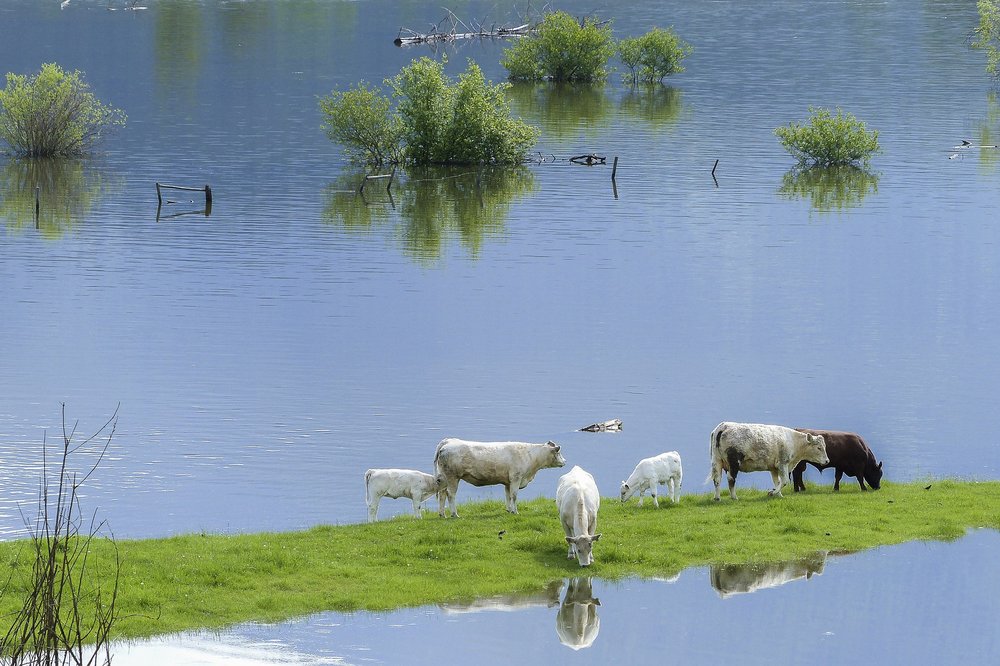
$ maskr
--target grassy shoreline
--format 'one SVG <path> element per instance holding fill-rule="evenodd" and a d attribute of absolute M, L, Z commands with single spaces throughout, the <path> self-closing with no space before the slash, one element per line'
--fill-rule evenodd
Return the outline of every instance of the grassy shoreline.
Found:
<path fill-rule="evenodd" d="M 197 628 L 215 628 L 247 621 L 273 622 L 320 611 L 378 611 L 540 589 L 553 580 L 580 574 L 575 560 L 567 560 L 565 544 L 551 498 L 520 503 L 518 516 L 508 515 L 499 500 L 462 504 L 458 520 L 445 520 L 427 512 L 421 521 L 406 515 L 372 524 L 322 526 L 300 532 L 227 535 L 188 535 L 157 539 L 118 541 L 122 563 L 117 638 L 134 638 Z M 881 491 L 864 493 L 848 484 L 836 495 L 829 486 L 811 485 L 809 491 L 774 500 L 761 491 L 738 489 L 739 501 L 712 502 L 710 494 L 684 495 L 679 505 L 621 504 L 617 498 L 603 498 L 598 527 L 603 536 L 595 546 L 596 562 L 586 573 L 602 578 L 671 576 L 688 567 L 727 563 L 774 562 L 802 557 L 818 550 L 847 552 L 917 540 L 952 540 L 974 527 L 1000 529 L 1000 482 L 936 480 L 905 484 L 885 483 Z M 18 580 L 31 571 L 26 544 L 17 541 L 0 543 L 0 576 L 9 582 L 0 599 L 0 632 L 6 631 L 9 616 L 19 603 Z M 109 542 L 100 542 L 92 547 L 91 566 L 103 567 L 113 561 Z"/>

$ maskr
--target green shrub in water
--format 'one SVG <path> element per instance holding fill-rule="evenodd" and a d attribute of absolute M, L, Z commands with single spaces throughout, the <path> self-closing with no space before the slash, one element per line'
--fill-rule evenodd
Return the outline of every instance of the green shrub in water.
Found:
<path fill-rule="evenodd" d="M 638 37 L 622 39 L 617 46 L 620 59 L 629 70 L 624 79 L 634 85 L 640 82 L 651 83 L 660 82 L 667 76 L 684 71 L 682 60 L 693 51 L 692 47 L 681 39 L 672 29 L 654 28 L 644 35 Z"/>
<path fill-rule="evenodd" d="M 996 0 L 978 0 L 977 5 L 980 20 L 975 32 L 976 37 L 972 44 L 974 47 L 982 49 L 986 52 L 987 60 L 986 71 L 991 74 L 996 75 L 1000 74 L 1000 2 Z"/>
<path fill-rule="evenodd" d="M 810 107 L 811 116 L 807 124 L 791 123 L 787 126 L 776 128 L 774 132 L 786 150 L 802 164 L 809 166 L 829 166 L 853 164 L 867 165 L 872 155 L 880 151 L 877 130 L 868 131 L 864 123 L 853 116 L 838 109 L 835 116 L 829 110 Z"/>
<path fill-rule="evenodd" d="M 6 73 L 6 85 L 0 92 L 0 138 L 15 155 L 30 157 L 43 157 L 81 155 L 89 151 L 108 130 L 125 124 L 126 117 L 123 111 L 103 104 L 95 97 L 79 71 L 67 72 L 55 63 L 43 64 L 39 74 L 31 76 Z"/>
<path fill-rule="evenodd" d="M 560 11 L 547 14 L 533 35 L 519 39 L 513 46 L 505 51 L 501 63 L 508 71 L 511 80 L 595 81 L 603 80 L 607 75 L 606 66 L 615 49 L 610 22 L 601 22 L 591 17 L 579 20 L 565 12 Z"/>
<path fill-rule="evenodd" d="M 424 57 L 401 69 L 398 75 L 384 82 L 392 89 L 397 106 L 393 110 L 391 99 L 364 83 L 346 92 L 335 92 L 320 99 L 320 107 L 325 119 L 324 128 L 331 139 L 344 145 L 355 160 L 377 165 L 389 163 L 418 165 L 515 164 L 523 162 L 538 137 L 539 130 L 512 116 L 505 95 L 508 83 L 494 84 L 486 80 L 479 66 L 470 61 L 466 70 L 454 82 L 443 72 L 444 63 Z"/>
<path fill-rule="evenodd" d="M 377 165 L 400 162 L 401 156 L 402 125 L 398 115 L 391 112 L 391 101 L 376 88 L 363 81 L 347 91 L 335 91 L 318 101 L 325 120 L 322 127 L 331 140 L 344 146 L 352 160 Z"/>

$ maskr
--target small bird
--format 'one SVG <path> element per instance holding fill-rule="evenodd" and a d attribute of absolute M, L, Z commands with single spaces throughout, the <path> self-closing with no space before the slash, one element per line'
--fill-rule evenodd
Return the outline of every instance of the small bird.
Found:
<path fill-rule="evenodd" d="M 503 537 L 503 536 L 506 532 L 506 530 L 500 530 L 498 533 L 498 537 L 501 541 Z"/>
<path fill-rule="evenodd" d="M 932 486 L 932 485 L 933 484 L 929 485 L 923 488 L 926 490 L 929 490 Z"/>

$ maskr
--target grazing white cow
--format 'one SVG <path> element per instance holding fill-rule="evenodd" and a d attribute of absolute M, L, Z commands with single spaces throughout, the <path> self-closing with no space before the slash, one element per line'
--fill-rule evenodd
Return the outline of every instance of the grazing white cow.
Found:
<path fill-rule="evenodd" d="M 781 490 L 784 484 L 790 480 L 789 473 L 800 461 L 805 460 L 825 465 L 829 462 L 823 437 L 776 425 L 722 422 L 713 430 L 710 442 L 711 470 L 710 476 L 715 486 L 715 501 L 720 499 L 720 485 L 722 472 L 727 471 L 731 499 L 737 499 L 734 488 L 738 472 L 770 471 L 774 485 L 769 495 L 782 497 Z"/>
<path fill-rule="evenodd" d="M 673 503 L 679 503 L 679 494 L 682 481 L 682 468 L 680 455 L 675 451 L 671 451 L 652 457 L 640 460 L 627 480 L 622 482 L 621 489 L 621 502 L 625 502 L 633 495 L 638 494 L 638 506 L 642 506 L 645 492 L 650 490 L 654 504 L 658 509 L 658 485 L 667 485 L 668 495 Z"/>
<path fill-rule="evenodd" d="M 403 469 L 368 469 L 365 474 L 366 499 L 369 515 L 369 522 L 375 521 L 377 517 L 378 506 L 382 497 L 396 498 L 407 497 L 412 500 L 414 512 L 417 517 L 421 517 L 420 507 L 421 503 L 439 492 L 440 486 L 438 477 L 420 471 Z"/>
<path fill-rule="evenodd" d="M 593 543 L 600 539 L 601 534 L 596 532 L 597 518 L 600 502 L 600 495 L 593 476 L 578 466 L 574 466 L 569 472 L 560 477 L 556 494 L 556 503 L 559 515 L 565 534 L 565 538 L 569 545 L 567 558 L 576 557 L 580 565 L 584 567 L 589 566 L 593 560 L 592 549 Z"/>
<path fill-rule="evenodd" d="M 437 475 L 442 478 L 442 488 L 439 492 L 439 515 L 445 517 L 445 501 L 449 503 L 452 517 L 458 517 L 455 498 L 459 481 L 463 480 L 475 486 L 504 485 L 507 511 L 517 514 L 517 492 L 528 485 L 541 468 L 563 467 L 566 463 L 558 445 L 550 441 L 544 444 L 517 442 L 476 442 L 447 437 L 438 444 L 434 460 Z"/>

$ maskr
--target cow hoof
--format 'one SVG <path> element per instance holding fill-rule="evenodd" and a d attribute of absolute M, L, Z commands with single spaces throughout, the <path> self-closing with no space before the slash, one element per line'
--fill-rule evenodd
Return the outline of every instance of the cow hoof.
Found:
<path fill-rule="evenodd" d="M 722 499 L 720 497 L 716 497 L 712 499 L 714 500 L 712 501 L 718 502 Z"/>

